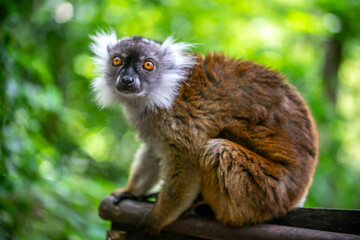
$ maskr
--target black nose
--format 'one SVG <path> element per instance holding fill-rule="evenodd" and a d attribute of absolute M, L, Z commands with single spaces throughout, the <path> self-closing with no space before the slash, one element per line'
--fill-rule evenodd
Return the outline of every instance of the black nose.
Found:
<path fill-rule="evenodd" d="M 122 82 L 125 86 L 130 87 L 134 85 L 135 83 L 135 82 L 134 78 L 128 75 L 126 75 L 122 77 Z"/>

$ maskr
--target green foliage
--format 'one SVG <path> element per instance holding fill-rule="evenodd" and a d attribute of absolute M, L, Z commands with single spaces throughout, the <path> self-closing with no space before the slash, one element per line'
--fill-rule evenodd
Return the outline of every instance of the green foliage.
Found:
<path fill-rule="evenodd" d="M 227 55 L 257 61 L 280 71 L 297 87 L 309 104 L 317 121 L 320 138 L 320 155 L 318 167 L 306 206 L 317 207 L 360 208 L 360 190 L 357 185 L 360 179 L 360 123 L 359 119 L 360 89 L 360 46 L 358 17 L 360 2 L 356 0 L 304 0 L 290 1 L 280 0 L 254 1 L 186 0 L 78 1 L 68 3 L 58 0 L 23 1 L 1 1 L 0 6 L 0 132 L 0 239 L 104 239 L 107 225 L 97 215 L 97 207 L 101 200 L 114 189 L 125 185 L 130 164 L 139 143 L 124 118 L 120 108 L 99 110 L 94 103 L 89 83 L 94 76 L 89 43 L 89 35 L 100 29 L 111 27 L 121 36 L 132 35 L 143 35 L 160 41 L 172 34 L 182 41 L 196 43 L 194 50 L 201 53 L 212 51 L 224 51 Z M 323 65 L 326 54 L 325 42 L 333 37 L 343 45 L 340 68 L 338 74 L 337 103 L 332 108 L 324 93 Z"/>

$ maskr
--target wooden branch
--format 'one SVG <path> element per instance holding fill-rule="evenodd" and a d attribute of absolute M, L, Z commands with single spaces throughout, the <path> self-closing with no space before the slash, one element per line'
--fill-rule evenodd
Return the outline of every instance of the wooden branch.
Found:
<path fill-rule="evenodd" d="M 158 239 L 241 239 L 305 239 L 356 239 L 360 240 L 359 231 L 360 211 L 333 210 L 319 209 L 297 209 L 286 216 L 276 220 L 271 223 L 239 228 L 227 227 L 220 224 L 214 219 L 193 215 L 181 218 L 164 228 Z M 153 204 L 128 200 L 124 200 L 117 206 L 113 205 L 113 196 L 109 196 L 101 202 L 99 209 L 99 214 L 101 218 L 112 221 L 113 225 L 112 230 L 118 230 L 129 231 L 128 235 L 126 239 L 149 239 L 144 235 L 135 227 L 150 210 Z M 137 237 L 130 238 L 131 234 L 135 234 Z M 323 231 L 315 230 L 320 228 Z M 169 234 L 173 234 L 169 238 Z"/>
<path fill-rule="evenodd" d="M 334 232 L 355 234 L 356 235 L 360 235 L 360 210 L 334 209 L 310 208 L 297 208 L 292 211 L 285 216 L 281 218 L 273 220 L 272 223 L 280 225 L 319 230 Z"/>

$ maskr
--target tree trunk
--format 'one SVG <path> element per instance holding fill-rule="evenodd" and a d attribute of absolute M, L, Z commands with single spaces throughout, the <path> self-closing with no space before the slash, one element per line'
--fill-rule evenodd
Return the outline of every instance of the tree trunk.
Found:
<path fill-rule="evenodd" d="M 342 57 L 342 53 L 343 43 L 335 38 L 330 38 L 326 43 L 326 53 L 325 60 L 323 68 L 323 76 L 325 96 L 333 107 L 335 107 L 337 99 L 338 83 L 339 83 L 338 76 L 338 70 L 341 63 Z"/>

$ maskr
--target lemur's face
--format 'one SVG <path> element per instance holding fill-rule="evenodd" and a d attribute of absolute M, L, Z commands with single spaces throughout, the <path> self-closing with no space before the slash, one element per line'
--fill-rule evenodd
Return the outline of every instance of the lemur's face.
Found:
<path fill-rule="evenodd" d="M 118 40 L 114 32 L 107 33 L 101 32 L 91 37 L 94 41 L 91 48 L 95 55 L 94 59 L 98 70 L 100 71 L 100 75 L 93 80 L 92 85 L 95 92 L 98 104 L 102 107 L 111 105 L 117 103 L 135 104 L 134 108 L 141 109 L 144 107 L 151 109 L 160 108 L 170 108 L 177 93 L 181 82 L 186 80 L 189 68 L 192 68 L 195 64 L 195 57 L 186 52 L 190 45 L 182 43 L 175 43 L 171 37 L 167 38 L 162 44 L 149 39 L 137 36 L 133 37 L 125 37 Z"/>
<path fill-rule="evenodd" d="M 164 54 L 161 50 L 161 45 L 151 40 L 141 37 L 136 37 L 131 38 L 127 37 L 120 40 L 114 45 L 108 45 L 107 50 L 109 54 L 107 73 L 107 78 L 109 82 L 116 90 L 119 94 L 131 94 L 137 96 L 144 96 L 154 88 L 158 87 L 159 79 L 161 79 L 162 71 L 163 69 L 162 58 Z"/>

